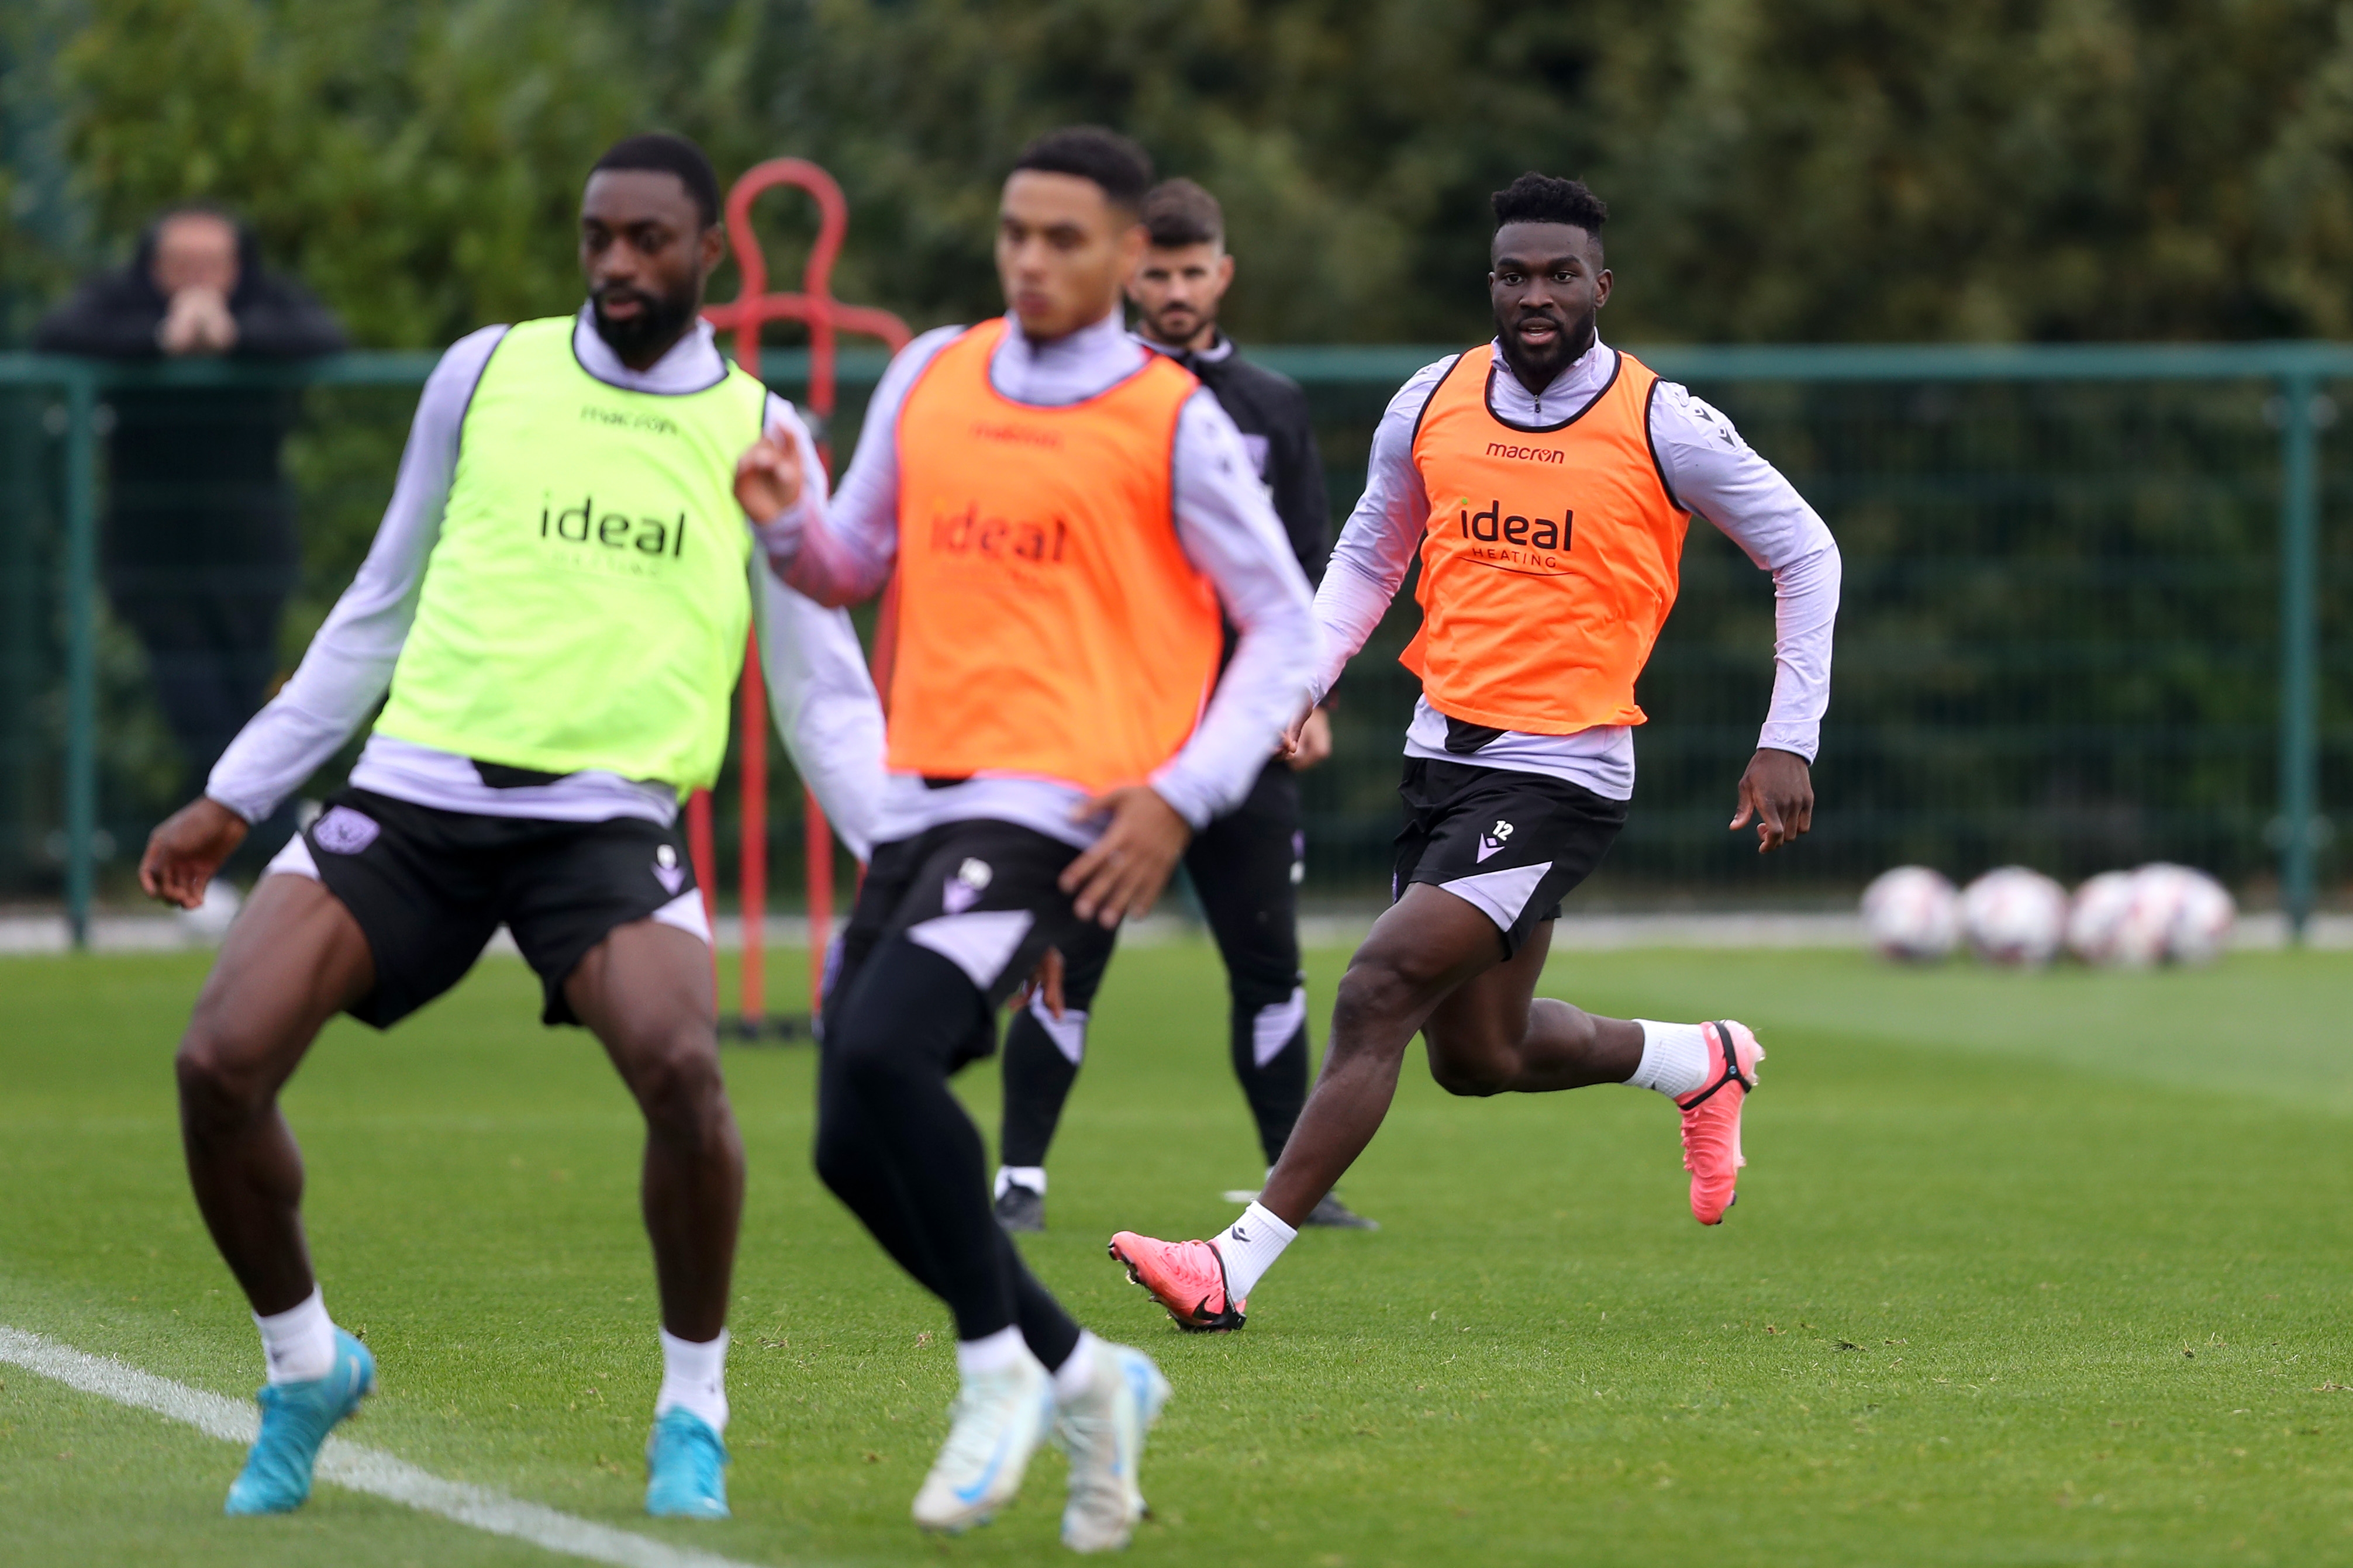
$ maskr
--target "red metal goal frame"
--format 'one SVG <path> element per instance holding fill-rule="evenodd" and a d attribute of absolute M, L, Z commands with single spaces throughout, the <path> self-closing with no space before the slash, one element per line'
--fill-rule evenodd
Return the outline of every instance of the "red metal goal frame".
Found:
<path fill-rule="evenodd" d="M 879 339 L 894 353 L 913 337 L 907 323 L 890 311 L 839 302 L 831 294 L 830 275 L 847 233 L 848 207 L 839 185 L 823 168 L 807 160 L 787 157 L 762 162 L 739 177 L 724 204 L 728 237 L 742 277 L 735 300 L 706 307 L 702 315 L 717 331 L 733 331 L 736 363 L 755 377 L 760 374 L 760 333 L 769 321 L 805 323 L 809 336 L 810 373 L 806 406 L 820 418 L 818 452 L 829 474 L 833 466 L 828 426 L 836 409 L 836 334 L 848 331 Z M 754 1037 L 766 1029 L 763 931 L 766 893 L 767 703 L 754 631 L 748 644 L 738 695 L 742 822 L 739 872 L 743 931 L 739 1027 Z M 806 261 L 799 292 L 769 293 L 766 259 L 750 217 L 753 203 L 761 194 L 782 185 L 806 191 L 818 205 L 819 232 Z M 832 833 L 816 797 L 804 789 L 804 833 L 807 850 L 811 1011 L 819 996 L 834 898 Z M 690 855 L 715 933 L 715 857 L 709 792 L 696 791 L 687 805 Z"/>

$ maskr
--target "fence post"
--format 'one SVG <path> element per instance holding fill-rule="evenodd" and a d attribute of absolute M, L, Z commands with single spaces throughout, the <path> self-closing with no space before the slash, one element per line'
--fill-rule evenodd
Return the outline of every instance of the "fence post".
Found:
<path fill-rule="evenodd" d="M 68 623 L 65 795 L 67 905 L 71 943 L 78 950 L 88 948 L 93 892 L 96 819 L 95 714 L 96 700 L 95 608 L 96 575 L 96 389 L 94 376 L 87 367 L 75 366 L 66 384 L 68 416 L 65 454 L 66 548 L 62 587 Z"/>
<path fill-rule="evenodd" d="M 2315 901 L 2317 786 L 2317 629 L 2316 601 L 2318 507 L 2316 375 L 2307 371 L 2287 373 L 2282 378 L 2282 502 L 2280 555 L 2281 682 L 2279 815 L 2281 851 L 2281 899 L 2293 942 L 2302 943 Z"/>

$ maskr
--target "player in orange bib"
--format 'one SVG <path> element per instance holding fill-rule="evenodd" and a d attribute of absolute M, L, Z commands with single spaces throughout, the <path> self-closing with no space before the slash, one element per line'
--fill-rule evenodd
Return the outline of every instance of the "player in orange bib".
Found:
<path fill-rule="evenodd" d="M 1419 1031 L 1439 1085 L 1471 1097 L 1624 1083 L 1662 1092 L 1679 1105 L 1694 1217 L 1714 1226 L 1735 1201 L 1742 1110 L 1765 1052 L 1743 1024 L 1609 1020 L 1535 994 L 1562 898 L 1594 870 L 1622 826 L 1632 790 L 1636 681 L 1675 598 L 1685 526 L 1696 511 L 1734 539 L 1777 584 L 1777 674 L 1771 710 L 1739 785 L 1734 830 L 1755 823 L 1761 853 L 1808 831 L 1814 804 L 1809 772 L 1825 705 L 1841 563 L 1820 518 L 1716 411 L 1598 339 L 1597 318 L 1611 289 L 1600 237 L 1607 208 L 1580 183 L 1530 173 L 1496 195 L 1489 288 L 1498 334 L 1493 342 L 1425 367 L 1393 398 L 1374 439 L 1367 486 L 1336 546 L 1315 602 L 1324 644 L 1318 697 L 1366 641 L 1419 554 L 1421 626 L 1403 658 L 1424 685 L 1408 740 L 1393 902 L 1342 980 L 1322 1074 L 1259 1200 L 1217 1238 L 1170 1243 L 1121 1231 L 1111 1252 L 1188 1330 L 1239 1329 L 1248 1296 L 1314 1206 L 1367 1145 L 1388 1111 L 1405 1050 Z"/>
<path fill-rule="evenodd" d="M 1150 907 L 1194 831 L 1240 800 L 1275 750 L 1314 669 L 1309 591 L 1231 419 L 1189 372 L 1126 336 L 1121 289 L 1146 249 L 1138 213 L 1152 175 L 1143 152 L 1113 132 L 1081 128 L 1045 136 L 1025 152 L 1001 194 L 997 251 L 1008 316 L 919 337 L 885 371 L 838 497 L 801 487 L 792 449 L 764 442 L 739 466 L 737 492 L 787 582 L 826 605 L 869 597 L 897 570 L 900 636 L 891 678 L 887 763 L 871 860 L 824 1009 L 817 1160 L 820 1174 L 898 1262 L 951 1309 L 963 1384 L 949 1437 L 913 1504 L 919 1524 L 951 1532 L 984 1522 L 1014 1494 L 1032 1451 L 1051 1429 L 1071 1456 L 1063 1541 L 1089 1552 L 1124 1545 L 1143 1508 L 1136 1460 L 1168 1385 L 1143 1352 L 1087 1335 L 1029 1274 L 994 1215 L 981 1136 L 949 1089 L 950 1075 L 993 1047 L 990 1008 L 1007 1000 L 1049 951 Z M 1221 614 L 1240 634 L 1221 676 Z"/>

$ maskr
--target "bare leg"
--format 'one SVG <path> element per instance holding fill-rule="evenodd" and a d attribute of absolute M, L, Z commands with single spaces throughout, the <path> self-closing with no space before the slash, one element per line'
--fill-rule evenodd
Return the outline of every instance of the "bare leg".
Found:
<path fill-rule="evenodd" d="M 680 1339 L 702 1343 L 716 1338 L 724 1327 L 744 1192 L 744 1153 L 720 1070 L 714 991 L 708 949 L 697 937 L 648 919 L 617 928 L 585 957 L 565 985 L 571 1009 L 595 1032 L 641 1108 L 648 1128 L 641 1188 L 642 1213 L 651 1240 L 664 1327 Z"/>
<path fill-rule="evenodd" d="M 1424 1040 L 1433 1079 L 1451 1094 L 1479 1096 L 1507 1092 L 1546 1092 L 1626 1081 L 1640 1065 L 1644 1045 L 1640 1025 L 1588 1014 L 1562 1001 L 1533 997 L 1548 953 L 1554 925 L 1540 922 L 1514 957 L 1463 984 L 1433 1008 L 1423 1028 Z"/>
<path fill-rule="evenodd" d="M 319 882 L 299 875 L 266 876 L 231 931 L 197 1001 L 175 1059 L 185 1151 L 197 1205 L 219 1249 L 258 1314 L 271 1315 L 299 1306 L 315 1289 L 299 1211 L 304 1173 L 299 1150 L 279 1108 L 278 1095 L 328 1018 L 368 994 L 375 983 L 372 952 L 350 912 Z"/>
<path fill-rule="evenodd" d="M 1387 1115 L 1406 1047 L 1416 1033 L 1425 1031 L 1434 1079 L 1453 1093 L 1541 1092 L 1627 1079 L 1641 1059 L 1640 1026 L 1589 1016 L 1561 1003 L 1532 1001 L 1552 934 L 1546 925 L 1507 963 L 1494 923 L 1474 905 L 1436 887 L 1415 883 L 1378 921 L 1341 982 L 1324 1066 L 1298 1123 L 1258 1201 L 1287 1224 L 1297 1226 L 1362 1152 Z"/>

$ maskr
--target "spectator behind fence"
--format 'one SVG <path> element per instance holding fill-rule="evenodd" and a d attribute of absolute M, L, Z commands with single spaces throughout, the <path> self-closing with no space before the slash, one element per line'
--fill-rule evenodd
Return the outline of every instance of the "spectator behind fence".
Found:
<path fill-rule="evenodd" d="M 160 706 L 188 767 L 181 797 L 201 791 L 213 763 L 263 700 L 278 665 L 278 623 L 301 566 L 293 494 L 281 470 L 281 447 L 297 408 L 291 390 L 206 388 L 120 388 L 106 395 L 114 412 L 103 563 L 112 605 L 146 648 Z M 130 360 L 208 355 L 278 360 L 332 353 L 347 343 L 338 321 L 299 283 L 262 269 L 251 231 L 215 207 L 189 205 L 164 212 L 145 230 L 131 265 L 90 279 L 38 326 L 35 346 L 45 352 Z"/>

